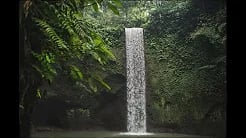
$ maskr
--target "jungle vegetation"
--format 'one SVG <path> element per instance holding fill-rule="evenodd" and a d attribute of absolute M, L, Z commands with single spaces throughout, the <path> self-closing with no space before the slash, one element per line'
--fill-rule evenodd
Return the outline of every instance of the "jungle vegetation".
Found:
<path fill-rule="evenodd" d="M 30 137 L 31 130 L 36 130 L 40 127 L 49 127 L 65 129 L 94 130 L 103 130 L 126 131 L 126 99 L 125 44 L 124 28 L 131 27 L 144 27 L 145 56 L 146 60 L 147 102 L 147 117 L 148 131 L 155 132 L 176 132 L 225 137 L 226 125 L 226 42 L 227 38 L 226 31 L 226 0 L 142 0 L 136 1 L 130 0 L 24 0 L 19 2 L 19 90 L 20 94 L 19 101 L 21 137 L 26 138 Z"/>

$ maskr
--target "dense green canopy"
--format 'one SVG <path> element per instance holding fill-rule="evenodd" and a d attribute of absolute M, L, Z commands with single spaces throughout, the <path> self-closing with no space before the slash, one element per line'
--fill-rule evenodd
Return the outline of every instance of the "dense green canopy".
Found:
<path fill-rule="evenodd" d="M 126 102 L 125 43 L 124 28 L 131 27 L 142 27 L 144 31 L 147 91 L 147 122 L 149 131 L 166 132 L 177 132 L 194 133 L 203 135 L 225 136 L 226 90 L 226 2 L 222 0 L 154 0 L 150 1 L 144 0 L 137 1 L 119 0 L 59 0 L 55 1 L 37 0 L 25 0 L 20 3 L 20 16 L 19 20 L 20 28 L 20 124 L 23 137 L 28 137 L 31 121 L 35 129 L 41 125 L 75 129 L 93 129 L 97 126 L 104 129 L 122 131 L 126 130 L 126 111 L 125 106 Z M 39 120 L 46 117 L 40 115 L 49 110 L 53 110 L 52 104 L 58 104 L 53 108 L 62 107 L 50 113 L 47 118 L 59 118 L 56 120 L 43 122 Z"/>

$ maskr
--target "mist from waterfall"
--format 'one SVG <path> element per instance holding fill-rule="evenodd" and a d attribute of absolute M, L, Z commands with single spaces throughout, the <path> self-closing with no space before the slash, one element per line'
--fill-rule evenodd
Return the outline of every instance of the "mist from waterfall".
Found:
<path fill-rule="evenodd" d="M 125 28 L 126 44 L 126 57 L 127 79 L 127 130 L 128 132 L 139 133 L 145 133 L 146 131 L 146 104 L 145 91 L 146 87 L 145 80 L 145 65 L 144 50 L 143 29 L 141 28 Z"/>

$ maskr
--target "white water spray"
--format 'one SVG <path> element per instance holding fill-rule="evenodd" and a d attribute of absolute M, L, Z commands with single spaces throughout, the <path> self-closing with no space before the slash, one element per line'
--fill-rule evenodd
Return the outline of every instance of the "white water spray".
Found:
<path fill-rule="evenodd" d="M 133 133 L 145 133 L 146 131 L 146 106 L 145 91 L 146 87 L 145 80 L 145 66 L 144 51 L 143 30 L 142 28 L 125 28 L 126 40 L 126 57 L 127 79 L 127 131 Z"/>

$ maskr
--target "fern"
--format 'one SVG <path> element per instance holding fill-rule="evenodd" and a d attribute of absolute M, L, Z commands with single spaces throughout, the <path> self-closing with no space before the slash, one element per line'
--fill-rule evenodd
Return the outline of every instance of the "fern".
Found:
<path fill-rule="evenodd" d="M 64 42 L 62 38 L 60 38 L 54 30 L 49 24 L 42 20 L 35 18 L 37 19 L 34 19 L 38 26 L 40 26 L 40 27 L 43 32 L 49 39 L 50 40 L 57 45 L 59 49 L 61 49 L 68 50 L 68 46 L 67 46 L 66 42 Z"/>
<path fill-rule="evenodd" d="M 43 78 L 49 81 L 50 82 L 52 82 L 54 78 L 57 74 L 56 70 L 53 66 L 53 65 L 55 62 L 54 55 L 52 55 L 52 54 L 45 51 L 43 51 L 43 52 L 39 54 L 32 52 L 32 54 L 40 63 L 40 65 L 32 65 L 32 66 L 35 70 L 41 74 L 42 78 Z"/>
<path fill-rule="evenodd" d="M 53 47 L 46 47 L 42 50 L 51 50 L 56 57 L 57 61 L 59 60 L 58 64 L 66 62 L 65 67 L 70 73 L 71 78 L 75 81 L 78 81 L 85 84 L 90 87 L 92 91 L 96 92 L 98 88 L 97 85 L 101 86 L 100 85 L 109 90 L 112 89 L 98 76 L 92 75 L 94 71 L 102 70 L 101 65 L 105 65 L 109 60 L 116 60 L 112 52 L 111 52 L 102 38 L 96 31 L 94 26 L 91 21 L 82 16 L 79 7 L 84 4 L 77 0 L 65 1 L 62 5 L 50 4 L 48 2 L 44 3 L 44 11 L 52 14 L 44 14 L 48 17 L 34 18 L 34 20 L 37 25 L 46 37 L 49 43 L 47 45 L 53 44 Z M 33 66 L 39 72 L 46 78 L 51 81 L 56 73 L 50 61 L 49 57 L 46 57 L 40 53 L 39 57 L 46 58 L 45 62 L 40 60 L 42 66 Z M 78 60 L 82 65 L 83 71 L 81 72 L 76 64 L 78 64 Z M 93 2 L 89 1 L 83 1 L 86 3 L 93 4 Z M 94 8 L 99 8 L 99 5 L 96 5 Z M 50 15 L 53 18 L 49 18 Z"/>
<path fill-rule="evenodd" d="M 75 67 L 77 66 L 71 65 L 70 68 L 70 73 L 72 78 L 76 80 L 81 80 L 83 78 L 83 74 L 82 73 L 79 69 L 80 68 Z"/>

